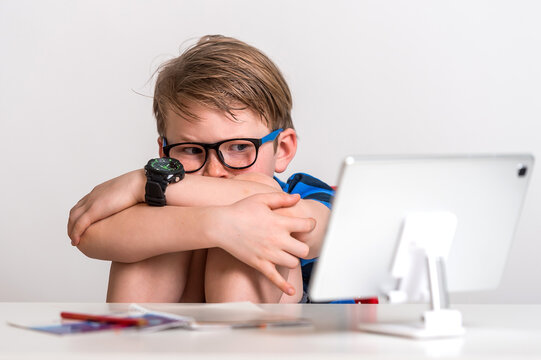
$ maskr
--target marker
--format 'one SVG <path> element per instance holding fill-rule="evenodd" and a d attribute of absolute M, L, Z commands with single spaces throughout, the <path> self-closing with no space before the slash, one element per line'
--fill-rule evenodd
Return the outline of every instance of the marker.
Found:
<path fill-rule="evenodd" d="M 117 317 L 111 316 L 105 316 L 86 314 L 66 312 L 61 312 L 60 316 L 64 319 L 69 319 L 86 321 L 112 324 L 124 326 L 143 326 L 148 324 L 148 321 L 146 319 L 138 318 Z"/>

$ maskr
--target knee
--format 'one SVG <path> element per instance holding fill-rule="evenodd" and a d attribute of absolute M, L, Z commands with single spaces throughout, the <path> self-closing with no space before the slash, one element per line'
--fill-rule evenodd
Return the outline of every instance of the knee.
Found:
<path fill-rule="evenodd" d="M 145 290 L 148 286 L 151 276 L 151 266 L 145 261 L 140 262 L 128 263 L 112 262 L 110 269 L 107 294 L 107 302 L 141 302 L 149 299 L 145 296 L 150 292 Z"/>
<path fill-rule="evenodd" d="M 108 302 L 178 302 L 183 293 L 186 282 L 186 275 L 190 254 L 176 253 L 178 254 L 168 254 L 129 264 L 113 262 L 110 270 L 107 299 Z"/>
<path fill-rule="evenodd" d="M 283 302 L 283 292 L 258 271 L 233 257 L 233 256 L 221 249 L 215 248 L 208 251 L 205 278 L 205 294 L 207 302 L 221 302 L 250 301 L 256 303 L 274 303 Z M 289 281 L 299 290 L 302 297 L 302 276 L 298 282 L 290 277 L 295 271 L 290 271 L 290 269 L 280 267 L 279 271 L 283 277 Z M 296 294 L 287 302 L 293 302 L 300 295 Z M 298 270 L 300 275 L 300 266 Z"/>
<path fill-rule="evenodd" d="M 136 262 L 132 263 L 128 263 L 112 262 L 110 270 L 110 277 L 121 277 L 125 280 L 129 279 L 133 280 L 137 279 L 142 281 L 149 280 L 160 273 L 160 269 L 162 265 L 159 256 L 155 258 L 151 258 Z"/>
<path fill-rule="evenodd" d="M 238 260 L 228 253 L 221 249 L 214 248 L 208 250 L 205 277 L 205 294 L 207 302 L 229 302 L 240 301 L 263 302 L 262 295 L 258 288 L 259 281 L 259 277 L 256 270 Z"/>

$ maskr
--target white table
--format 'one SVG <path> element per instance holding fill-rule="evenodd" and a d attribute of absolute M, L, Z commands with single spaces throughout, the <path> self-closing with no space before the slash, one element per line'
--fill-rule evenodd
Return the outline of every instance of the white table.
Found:
<path fill-rule="evenodd" d="M 259 359 L 274 358 L 287 359 L 386 359 L 459 358 L 463 359 L 534 358 L 541 359 L 541 305 L 463 305 L 454 307 L 462 311 L 467 332 L 463 338 L 442 340 L 419 341 L 364 333 L 356 330 L 357 323 L 371 321 L 401 321 L 417 319 L 426 307 L 421 305 L 261 305 L 265 310 L 310 318 L 314 321 L 314 327 L 230 330 L 199 332 L 178 329 L 146 334 L 135 332 L 110 332 L 65 336 L 56 336 L 12 327 L 6 324 L 6 320 L 24 317 L 49 318 L 58 317 L 60 311 L 70 311 L 104 313 L 126 309 L 128 305 L 120 304 L 73 303 L 0 303 L 0 359 L 109 359 L 146 359 L 150 358 L 169 359 Z"/>

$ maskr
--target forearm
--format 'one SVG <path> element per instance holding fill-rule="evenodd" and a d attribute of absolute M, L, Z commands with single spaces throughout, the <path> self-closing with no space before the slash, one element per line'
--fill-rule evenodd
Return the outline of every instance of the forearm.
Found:
<path fill-rule="evenodd" d="M 190 175 L 186 175 L 185 179 L 178 183 L 169 185 L 166 191 L 167 204 L 177 206 L 217 206 L 228 205 L 255 194 L 273 192 L 281 190 L 277 182 L 270 177 L 260 174 L 246 174 L 230 179 L 216 178 L 204 176 Z"/>
<path fill-rule="evenodd" d="M 86 255 L 93 258 L 123 262 L 132 262 L 167 253 L 218 246 L 202 234 L 213 225 L 203 226 L 210 210 L 210 206 L 228 205 L 254 194 L 279 191 L 278 185 L 272 178 L 259 174 L 239 176 L 238 179 L 219 179 L 207 177 L 187 175 L 185 179 L 178 183 L 169 185 L 166 191 L 168 207 L 152 207 L 142 204 L 131 207 L 91 225 L 84 233 L 78 245 L 79 249 Z M 144 197 L 144 190 L 134 197 L 140 202 Z M 135 172 L 134 176 L 145 176 L 142 172 Z M 143 184 L 142 179 L 137 179 L 139 184 Z M 214 233 L 220 232 L 214 228 Z"/>
<path fill-rule="evenodd" d="M 130 263 L 143 260 L 160 254 L 214 247 L 216 246 L 207 234 L 208 222 L 212 217 L 212 208 L 206 207 L 193 207 L 189 208 L 169 206 L 163 207 L 151 207 L 144 204 L 140 204 L 127 209 L 90 226 L 83 235 L 78 247 L 86 256 L 99 259 Z"/>
<path fill-rule="evenodd" d="M 262 174 L 254 173 L 240 175 L 231 179 L 218 178 L 186 174 L 182 181 L 168 185 L 165 192 L 167 205 L 180 206 L 213 206 L 228 205 L 235 202 L 255 194 L 272 192 L 281 190 L 277 182 L 270 177 Z M 144 202 L 145 190 L 144 185 L 146 181 L 143 170 L 139 170 L 131 173 L 135 193 L 134 198 L 138 202 Z"/>

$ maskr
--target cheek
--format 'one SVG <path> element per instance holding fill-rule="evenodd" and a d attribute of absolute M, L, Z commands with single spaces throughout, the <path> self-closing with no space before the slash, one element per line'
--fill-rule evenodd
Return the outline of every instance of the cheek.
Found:
<path fill-rule="evenodd" d="M 256 172 L 262 172 L 262 171 L 257 169 L 257 166 L 256 168 L 255 165 L 251 167 L 246 169 L 240 170 L 233 170 L 229 169 L 228 173 L 232 176 L 229 177 L 235 177 L 240 175 L 253 173 Z"/>
<path fill-rule="evenodd" d="M 245 170 L 247 172 L 255 172 L 262 173 L 269 176 L 274 176 L 274 163 L 272 155 L 271 157 L 264 157 L 258 158 L 258 161 L 251 167 Z"/>

